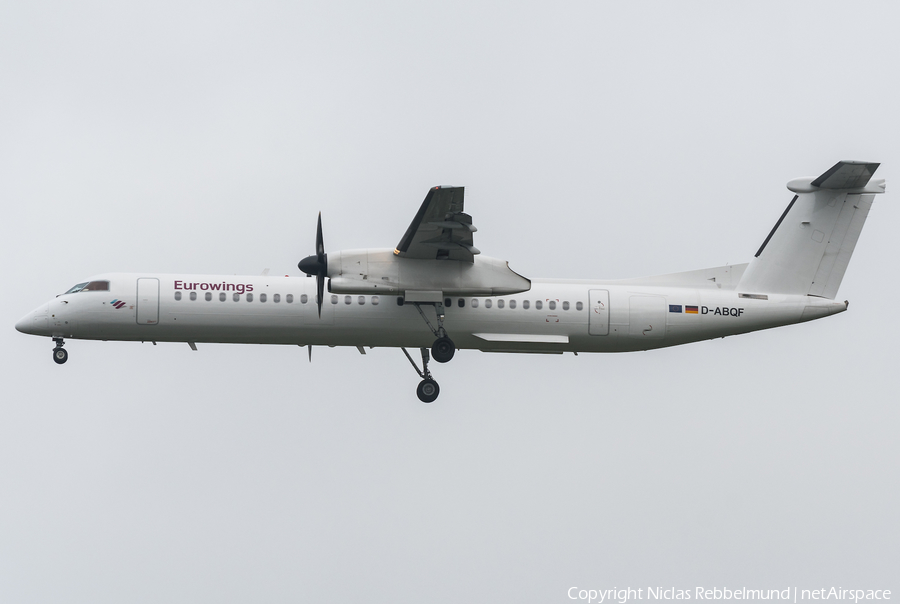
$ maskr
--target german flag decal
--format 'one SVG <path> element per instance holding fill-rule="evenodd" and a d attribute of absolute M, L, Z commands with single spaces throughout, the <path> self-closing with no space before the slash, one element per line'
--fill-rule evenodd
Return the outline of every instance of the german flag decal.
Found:
<path fill-rule="evenodd" d="M 694 306 L 686 305 L 685 308 L 685 313 L 688 314 L 698 314 L 698 306 Z"/>

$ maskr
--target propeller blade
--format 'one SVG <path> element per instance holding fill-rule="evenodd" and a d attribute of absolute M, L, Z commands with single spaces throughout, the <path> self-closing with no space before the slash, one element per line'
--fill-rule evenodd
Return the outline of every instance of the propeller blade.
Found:
<path fill-rule="evenodd" d="M 316 275 L 317 285 L 317 299 L 318 315 L 321 319 L 322 303 L 323 305 L 325 280 L 327 276 L 327 255 L 324 250 L 324 244 L 322 230 L 322 223 L 321 212 L 319 212 L 317 223 L 316 240 L 316 255 L 306 257 L 298 263 L 298 268 L 309 276 Z"/>
<path fill-rule="evenodd" d="M 324 255 L 325 257 L 322 229 L 322 225 L 321 212 L 319 212 L 318 217 L 316 240 L 316 249 L 317 259 L 320 263 L 324 262 Z"/>
<path fill-rule="evenodd" d="M 321 319 L 321 314 L 323 302 L 324 294 L 325 276 L 322 272 L 317 275 L 317 297 L 318 315 Z"/>

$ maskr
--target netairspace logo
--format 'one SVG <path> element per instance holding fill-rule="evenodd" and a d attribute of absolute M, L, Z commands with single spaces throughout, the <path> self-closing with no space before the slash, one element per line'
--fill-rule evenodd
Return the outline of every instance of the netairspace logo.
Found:
<path fill-rule="evenodd" d="M 752 589 L 744 587 L 735 589 L 698 587 L 685 589 L 666 587 L 591 589 L 574 586 L 567 590 L 568 598 L 590 604 L 624 604 L 636 600 L 777 600 L 795 603 L 801 600 L 840 600 L 856 604 L 864 600 L 891 600 L 891 591 L 882 589 L 845 589 L 838 587 L 811 589 L 800 589 L 796 587 L 784 589 Z"/>

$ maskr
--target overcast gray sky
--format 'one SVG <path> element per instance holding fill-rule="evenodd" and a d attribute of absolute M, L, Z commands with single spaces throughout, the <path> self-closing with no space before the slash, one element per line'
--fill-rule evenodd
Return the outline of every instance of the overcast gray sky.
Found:
<path fill-rule="evenodd" d="M 900 589 L 897 303 L 900 211 L 891 192 L 900 159 L 898 6 L 894 3 L 310 2 L 97 2 L 0 3 L 0 242 L 6 279 L 0 338 L 5 395 L 0 406 L 0 601 L 15 603 L 301 602 L 568 602 L 568 587 L 700 587 Z M 466 350 L 434 370 L 443 390 L 438 403 L 424 406 L 413 395 L 418 379 L 399 350 L 315 349 L 312 365 L 301 348 L 252 346 L 69 342 L 66 366 L 52 363 L 50 341 L 14 332 L 15 320 L 85 277 L 107 271 L 299 274 L 295 263 L 313 251 L 316 213 L 322 210 L 327 250 L 394 246 L 431 185 L 464 184 L 480 249 L 529 277 L 618 278 L 747 262 L 791 198 L 786 181 L 820 174 L 841 159 L 880 161 L 889 193 L 878 197 L 838 296 L 851 301 L 849 313 L 796 326 L 647 353 L 572 356 L 495 355 Z"/>

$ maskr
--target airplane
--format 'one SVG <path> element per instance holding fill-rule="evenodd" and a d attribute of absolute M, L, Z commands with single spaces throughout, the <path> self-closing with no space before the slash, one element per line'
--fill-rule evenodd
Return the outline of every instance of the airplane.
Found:
<path fill-rule="evenodd" d="M 437 399 L 440 389 L 429 368 L 429 360 L 446 364 L 458 349 L 516 353 L 617 352 L 649 350 L 809 321 L 845 311 L 849 303 L 834 300 L 874 199 L 885 190 L 885 180 L 870 181 L 879 163 L 842 160 L 818 177 L 795 179 L 786 184 L 793 198 L 749 263 L 623 280 L 575 280 L 529 279 L 514 272 L 505 261 L 484 256 L 472 245 L 475 228 L 464 208 L 464 187 L 438 186 L 431 188 L 395 249 L 359 249 L 326 254 L 319 212 L 314 253 L 300 261 L 298 268 L 310 278 L 189 274 L 108 273 L 89 277 L 22 318 L 15 326 L 19 332 L 53 338 L 53 360 L 61 365 L 68 360 L 65 339 L 187 343 L 195 351 L 198 343 L 246 343 L 308 346 L 311 361 L 313 346 L 354 346 L 365 355 L 365 348 L 400 347 L 421 379 L 416 396 L 427 404 Z M 421 349 L 422 369 L 415 363 L 407 348 Z"/>

